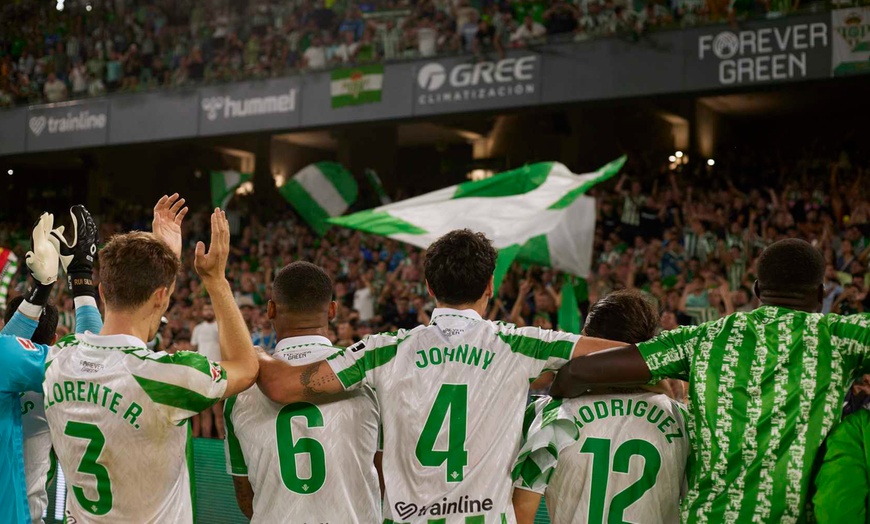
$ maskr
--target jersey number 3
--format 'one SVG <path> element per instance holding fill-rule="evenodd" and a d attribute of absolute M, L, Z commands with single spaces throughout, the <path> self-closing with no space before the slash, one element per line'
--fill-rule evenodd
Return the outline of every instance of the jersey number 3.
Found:
<path fill-rule="evenodd" d="M 637 455 L 643 457 L 644 463 L 640 478 L 630 486 L 613 496 L 611 500 L 607 524 L 624 523 L 624 511 L 637 501 L 650 489 L 655 485 L 657 476 L 662 464 L 661 456 L 656 447 L 644 440 L 633 439 L 624 442 L 617 448 L 613 456 L 612 469 L 613 473 L 628 473 L 631 457 Z M 593 454 L 593 459 L 588 524 L 603 524 L 605 503 L 611 467 L 611 441 L 607 439 L 588 437 L 579 452 Z"/>
<path fill-rule="evenodd" d="M 99 427 L 93 424 L 74 421 L 68 421 L 64 431 L 65 435 L 75 438 L 89 440 L 88 444 L 77 469 L 77 473 L 94 476 L 96 480 L 97 500 L 89 499 L 81 486 L 73 484 L 72 489 L 75 497 L 80 506 L 86 511 L 99 516 L 107 514 L 112 508 L 113 504 L 112 486 L 108 471 L 98 460 L 105 445 L 105 437 Z"/>
<path fill-rule="evenodd" d="M 292 420 L 295 416 L 304 418 L 308 428 L 323 427 L 324 423 L 322 412 L 314 404 L 302 402 L 287 405 L 282 408 L 277 416 L 276 425 L 279 463 L 282 482 L 288 490 L 300 494 L 311 494 L 320 490 L 326 480 L 326 466 L 324 449 L 321 443 L 314 438 L 302 437 L 294 442 L 292 431 Z M 307 454 L 309 458 L 310 470 L 310 476 L 304 479 L 300 478 L 297 466 L 297 455 Z"/>
<path fill-rule="evenodd" d="M 447 462 L 446 479 L 448 483 L 461 482 L 463 478 L 463 471 L 468 462 L 468 455 L 465 446 L 467 427 L 467 384 L 444 384 L 440 388 L 416 445 L 416 456 L 422 466 L 429 467 L 440 467 Z M 446 450 L 435 450 L 436 440 L 446 420 L 447 424 L 448 445 Z"/>

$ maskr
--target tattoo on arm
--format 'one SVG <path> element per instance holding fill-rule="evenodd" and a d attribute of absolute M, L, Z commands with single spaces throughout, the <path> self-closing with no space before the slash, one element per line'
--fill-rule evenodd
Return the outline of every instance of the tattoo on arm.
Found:
<path fill-rule="evenodd" d="M 318 399 L 330 393 L 325 388 L 333 383 L 336 379 L 335 375 L 331 373 L 324 376 L 317 376 L 324 362 L 318 362 L 307 366 L 303 370 L 300 376 L 300 383 L 303 389 L 303 397 L 307 399 Z"/>

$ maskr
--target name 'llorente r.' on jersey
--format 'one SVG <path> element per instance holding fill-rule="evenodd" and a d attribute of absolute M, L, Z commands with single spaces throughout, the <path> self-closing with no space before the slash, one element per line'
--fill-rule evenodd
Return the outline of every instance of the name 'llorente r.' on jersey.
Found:
<path fill-rule="evenodd" d="M 642 522 L 646 524 L 674 524 L 680 521 L 679 503 L 684 484 L 686 463 L 690 448 L 683 408 L 665 395 L 648 392 L 627 392 L 589 395 L 574 399 L 561 400 L 544 397 L 528 407 L 524 429 L 524 442 L 514 469 L 515 487 L 545 495 L 552 524 L 601 524 L 605 522 Z"/>
<path fill-rule="evenodd" d="M 282 405 L 269 400 L 255 386 L 225 402 L 227 467 L 231 475 L 248 476 L 254 492 L 252 522 L 268 524 L 285 522 L 314 524 L 375 523 L 381 520 L 380 488 L 374 462 L 379 433 L 379 415 L 374 393 L 368 386 L 344 393 L 327 402 L 312 403 L 304 402 Z M 282 359 L 294 367 L 321 361 L 341 349 L 331 346 L 328 339 L 318 336 L 301 336 L 283 339 L 278 344 L 273 358 Z"/>
<path fill-rule="evenodd" d="M 814 464 L 823 441 L 839 421 L 846 390 L 858 376 L 870 370 L 870 315 L 821 315 L 765 305 L 749 313 L 736 313 L 713 322 L 666 332 L 651 341 L 637 345 L 655 379 L 678 378 L 689 381 L 689 428 L 693 444 L 693 460 L 689 468 L 689 490 L 682 508 L 683 522 L 724 522 L 798 523 L 813 518 L 806 512 Z"/>
<path fill-rule="evenodd" d="M 190 484 L 185 452 L 187 439 L 186 420 L 220 400 L 226 389 L 226 373 L 219 365 L 196 353 L 182 352 L 173 355 L 150 352 L 141 340 L 125 335 L 100 336 L 88 333 L 65 337 L 49 353 L 43 386 L 46 414 L 55 450 L 65 475 L 68 488 L 67 513 L 69 521 L 142 524 L 193 523 Z"/>
<path fill-rule="evenodd" d="M 475 312 L 439 308 L 433 312 L 431 325 L 391 334 L 375 335 L 329 358 L 329 364 L 347 390 L 369 385 L 375 389 L 381 413 L 384 439 L 383 469 L 386 486 L 384 516 L 387 522 L 490 523 L 515 522 L 511 501 L 510 471 L 520 446 L 523 415 L 530 381 L 547 369 L 557 369 L 566 363 L 579 336 L 536 328 L 523 328 L 484 320 Z"/>

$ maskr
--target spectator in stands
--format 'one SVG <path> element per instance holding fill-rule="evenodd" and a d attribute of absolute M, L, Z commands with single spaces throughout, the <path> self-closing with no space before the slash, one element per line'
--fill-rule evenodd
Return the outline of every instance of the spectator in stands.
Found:
<path fill-rule="evenodd" d="M 85 65 L 79 60 L 73 67 L 70 73 L 69 78 L 71 86 L 71 92 L 73 97 L 81 97 L 87 93 L 88 83 L 87 75 L 88 75 Z"/>
<path fill-rule="evenodd" d="M 312 37 L 311 44 L 304 52 L 302 56 L 302 66 L 309 69 L 315 70 L 324 69 L 327 64 L 327 58 L 326 49 L 323 45 L 322 38 L 316 34 Z"/>
<path fill-rule="evenodd" d="M 193 350 L 214 361 L 218 361 L 220 357 L 220 341 L 214 311 L 210 304 L 206 304 L 202 307 L 201 316 L 202 321 L 194 327 L 190 340 Z M 217 438 L 223 439 L 224 431 L 222 412 L 222 402 L 221 407 L 213 406 L 199 415 L 201 432 L 203 437 L 211 437 L 213 427 L 216 431 Z"/>
<path fill-rule="evenodd" d="M 343 40 L 337 47 L 333 57 L 334 61 L 344 64 L 348 64 L 355 61 L 359 45 L 355 40 L 354 33 L 351 31 L 346 31 L 342 33 Z"/>
<path fill-rule="evenodd" d="M 579 12 L 575 6 L 564 0 L 557 0 L 542 14 L 547 33 L 551 35 L 569 33 L 573 33 L 578 26 Z"/>
<path fill-rule="evenodd" d="M 543 37 L 547 34 L 546 28 L 541 24 L 534 21 L 530 15 L 526 15 L 523 23 L 511 36 L 511 41 L 515 46 L 522 47 L 532 44 L 536 44 L 541 42 Z"/>
<path fill-rule="evenodd" d="M 488 19 L 482 19 L 479 23 L 474 42 L 474 51 L 477 56 L 485 55 L 494 50 L 498 53 L 499 58 L 504 58 L 504 50 L 496 28 Z"/>
<path fill-rule="evenodd" d="M 67 88 L 64 82 L 63 82 L 57 78 L 54 72 L 49 72 L 47 81 L 44 86 L 43 90 L 45 97 L 48 102 L 59 102 L 67 99 Z"/>

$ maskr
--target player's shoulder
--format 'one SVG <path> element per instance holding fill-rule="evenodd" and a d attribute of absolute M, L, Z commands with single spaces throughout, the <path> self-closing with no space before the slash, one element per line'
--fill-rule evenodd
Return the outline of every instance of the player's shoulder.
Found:
<path fill-rule="evenodd" d="M 410 330 L 400 329 L 396 331 L 367 335 L 358 342 L 346 348 L 346 351 L 355 352 L 363 350 L 370 350 L 398 345 L 418 335 L 427 329 L 427 326 L 421 325 Z"/>

